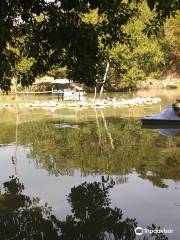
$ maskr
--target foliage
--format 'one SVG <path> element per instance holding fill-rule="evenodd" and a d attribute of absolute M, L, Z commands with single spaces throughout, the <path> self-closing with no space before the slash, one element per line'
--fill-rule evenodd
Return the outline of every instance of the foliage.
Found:
<path fill-rule="evenodd" d="M 118 0 L 108 1 L 101 0 L 97 1 L 92 0 L 78 1 L 57 0 L 52 2 L 48 2 L 44 0 L 35 0 L 29 1 L 23 0 L 19 1 L 2 0 L 0 7 L 0 88 L 7 92 L 10 88 L 12 78 L 16 76 L 22 85 L 27 85 L 32 84 L 36 76 L 46 73 L 52 68 L 58 65 L 58 67 L 67 67 L 67 73 L 69 77 L 76 81 L 82 82 L 92 86 L 103 77 L 101 73 L 105 62 L 109 61 L 109 50 L 117 43 L 125 43 L 129 42 L 129 35 L 125 32 L 123 27 L 130 21 L 132 21 L 139 11 L 138 8 L 142 1 L 122 1 Z M 174 15 L 179 7 L 178 0 L 168 1 L 162 4 L 162 1 L 158 0 L 152 2 L 147 0 L 150 9 L 156 13 L 153 19 L 148 24 L 146 28 L 149 32 L 157 31 L 159 27 L 169 16 Z M 20 66 L 18 67 L 19 75 L 15 74 L 16 65 Z M 87 16 L 93 11 L 93 20 Z M 19 54 L 13 50 L 18 48 Z M 151 31 L 149 31 L 150 28 L 156 28 Z M 137 73 L 135 69 L 132 74 Z M 133 2 L 137 2 L 137 8 L 135 3 Z"/>
<path fill-rule="evenodd" d="M 62 67 L 67 67 L 67 76 L 75 81 L 87 83 L 85 85 L 94 85 L 97 79 L 101 77 L 101 71 L 104 61 L 108 59 L 108 56 L 106 52 L 107 47 L 111 48 L 114 43 L 118 41 L 125 42 L 128 37 L 126 33 L 123 32 L 121 26 L 126 24 L 136 13 L 136 9 L 127 3 L 121 4 L 117 2 L 107 2 L 101 1 L 99 2 L 85 1 L 80 4 L 78 1 L 73 3 L 62 1 L 61 5 L 48 4 L 44 19 L 40 22 L 34 19 L 33 25 L 29 26 L 30 34 L 26 37 L 27 56 L 36 59 L 36 61 L 30 70 L 22 79 L 27 79 L 29 82 L 35 75 L 43 73 L 52 67 L 57 64 Z M 98 21 L 85 21 L 82 14 L 87 14 L 93 9 L 98 9 L 97 13 Z M 47 52 L 43 52 L 45 48 Z"/>
<path fill-rule="evenodd" d="M 180 12 L 178 12 L 178 15 L 174 18 L 169 19 L 165 25 L 165 34 L 169 37 L 171 41 L 175 52 L 176 52 L 180 51 L 180 41 L 179 43 L 180 36 Z"/>
<path fill-rule="evenodd" d="M 132 89 L 136 88 L 140 85 L 142 81 L 148 78 L 160 78 L 161 76 L 162 68 L 167 62 L 169 58 L 173 51 L 172 41 L 169 36 L 163 33 L 163 28 L 159 32 L 157 37 L 153 36 L 149 38 L 143 32 L 147 19 L 150 19 L 154 14 L 149 11 L 147 5 L 143 3 L 140 9 L 141 15 L 135 21 L 128 24 L 125 28 L 127 32 L 131 37 L 131 45 L 125 45 L 117 44 L 115 48 L 110 52 L 111 56 L 111 62 L 112 66 L 110 76 L 110 81 L 115 81 L 118 88 L 123 88 Z"/>
<path fill-rule="evenodd" d="M 24 34 L 22 28 L 24 24 L 32 19 L 34 15 L 39 15 L 42 10 L 42 6 L 45 2 L 43 0 L 39 1 L 40 0 L 26 1 L 16 1 L 2 0 L 0 6 L 0 63 L 1 67 L 0 68 L 0 88 L 6 92 L 10 89 L 11 80 L 14 76 L 14 69 L 17 64 L 20 60 L 19 55 L 12 49 L 16 48 L 19 49 L 22 45 L 18 38 Z"/>
<path fill-rule="evenodd" d="M 179 0 L 168 0 L 164 1 L 158 0 L 150 1 L 152 0 L 147 0 L 147 3 L 151 11 L 155 10 L 155 15 L 146 23 L 146 27 L 144 31 L 149 34 L 147 35 L 149 36 L 154 33 L 156 34 L 168 18 L 173 17 L 175 17 L 178 11 L 179 9 L 180 11 L 180 4 Z"/>

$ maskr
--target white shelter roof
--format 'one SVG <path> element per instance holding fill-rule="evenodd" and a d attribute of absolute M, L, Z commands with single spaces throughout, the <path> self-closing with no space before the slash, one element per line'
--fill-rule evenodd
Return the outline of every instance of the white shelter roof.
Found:
<path fill-rule="evenodd" d="M 70 83 L 70 80 L 68 79 L 56 79 L 52 81 L 51 84 L 66 84 Z"/>

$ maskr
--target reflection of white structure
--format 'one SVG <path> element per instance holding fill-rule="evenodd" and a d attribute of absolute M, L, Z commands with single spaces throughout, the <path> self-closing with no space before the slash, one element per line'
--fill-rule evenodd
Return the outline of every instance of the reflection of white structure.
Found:
<path fill-rule="evenodd" d="M 180 135 L 180 129 L 159 129 L 159 133 L 164 136 L 169 136 L 174 137 L 178 135 Z"/>
<path fill-rule="evenodd" d="M 83 88 L 78 86 L 70 80 L 68 79 L 56 79 L 51 82 L 52 86 L 52 94 L 57 94 L 59 100 L 59 95 L 63 96 L 62 97 L 62 100 L 83 100 L 85 93 L 85 92 Z"/>

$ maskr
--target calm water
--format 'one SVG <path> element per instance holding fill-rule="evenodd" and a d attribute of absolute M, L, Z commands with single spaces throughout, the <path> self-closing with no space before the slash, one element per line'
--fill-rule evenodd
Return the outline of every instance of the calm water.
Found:
<path fill-rule="evenodd" d="M 0 110 L 0 239 L 25 240 L 37 239 L 90 240 L 111 239 L 141 239 L 135 236 L 133 229 L 137 226 L 144 228 L 154 225 L 163 229 L 173 229 L 173 233 L 166 234 L 167 238 L 156 238 L 161 239 L 180 240 L 180 130 L 164 130 L 142 129 L 139 118 L 145 114 L 156 113 L 180 96 L 178 91 L 153 91 L 135 93 L 139 96 L 158 96 L 162 97 L 162 103 L 152 106 L 117 109 L 75 110 L 70 109 L 50 112 L 39 111 L 22 111 L 17 115 L 15 110 Z M 119 94 L 115 97 L 125 98 L 133 95 Z M 156 239 L 147 234 L 148 239 Z"/>

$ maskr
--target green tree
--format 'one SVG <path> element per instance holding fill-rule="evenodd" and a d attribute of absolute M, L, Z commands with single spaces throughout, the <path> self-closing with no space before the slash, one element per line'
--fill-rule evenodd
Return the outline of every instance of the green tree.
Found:
<path fill-rule="evenodd" d="M 12 1 L 8 0 L 2 0 L 0 7 L 0 78 L 0 88 L 7 92 L 10 89 L 11 81 L 15 74 L 14 70 L 16 65 L 21 61 L 21 57 L 33 59 L 33 63 L 29 70 L 27 69 L 20 74 L 19 81 L 22 85 L 32 84 L 36 76 L 47 72 L 55 65 L 62 67 L 67 66 L 68 76 L 74 80 L 79 82 L 83 82 L 89 85 L 95 85 L 96 81 L 101 78 L 101 70 L 105 63 L 109 58 L 108 50 L 117 42 L 123 43 L 128 42 L 129 38 L 128 34 L 122 28 L 138 13 L 139 1 L 137 1 L 137 7 L 133 4 L 131 0 L 127 1 L 115 0 L 111 1 L 97 0 L 99 1 L 89 0 L 75 0 L 71 1 L 63 0 L 57 0 L 49 3 L 44 0 L 33 0 L 29 1 L 23 0 Z M 156 11 L 155 20 L 152 19 L 146 29 L 161 25 L 169 15 L 174 15 L 179 6 L 178 0 L 166 1 L 163 5 L 161 0 L 151 1 L 147 0 L 150 9 Z M 98 18 L 98 22 L 88 22 L 84 21 L 82 15 L 88 13 L 93 10 L 97 10 Z M 21 56 L 11 49 L 18 48 Z M 24 45 L 20 40 L 24 36 Z"/>
<path fill-rule="evenodd" d="M 173 19 L 171 18 L 164 27 L 160 27 L 157 37 L 154 33 L 149 38 L 143 31 L 145 28 L 147 21 L 151 19 L 156 16 L 154 12 L 151 12 L 146 3 L 144 1 L 139 8 L 140 13 L 139 17 L 125 26 L 125 30 L 131 37 L 131 41 L 130 45 L 121 44 L 117 44 L 115 48 L 110 51 L 111 59 L 111 66 L 112 64 L 109 80 L 115 82 L 115 87 L 123 89 L 133 89 L 139 87 L 142 81 L 144 81 L 149 78 L 152 79 L 161 77 L 163 69 L 168 62 L 171 55 L 174 53 L 175 44 L 177 49 L 178 41 L 177 36 L 179 31 L 174 27 L 170 29 L 167 27 L 171 24 L 176 23 L 175 26 L 178 24 L 179 14 Z"/>
<path fill-rule="evenodd" d="M 13 49 L 20 49 L 22 44 L 18 38 L 26 34 L 25 27 L 25 23 L 32 21 L 33 16 L 38 15 L 42 12 L 43 6 L 46 3 L 42 0 L 41 1 L 37 0 L 29 1 L 17 0 L 19 1 L 2 0 L 0 4 L 0 88 L 6 92 L 10 89 L 11 81 L 15 74 L 15 67 L 19 62 L 21 60 L 19 54 Z"/>

